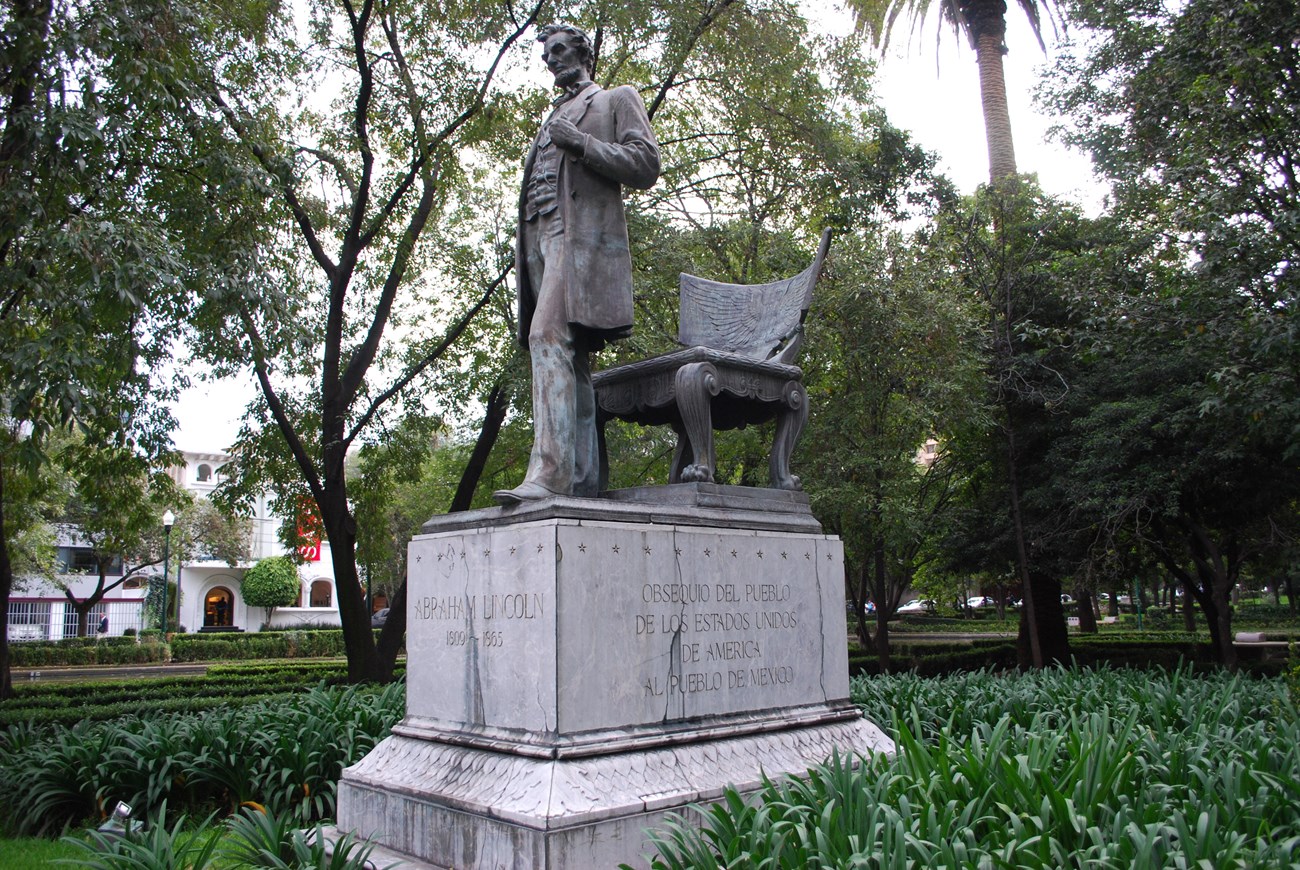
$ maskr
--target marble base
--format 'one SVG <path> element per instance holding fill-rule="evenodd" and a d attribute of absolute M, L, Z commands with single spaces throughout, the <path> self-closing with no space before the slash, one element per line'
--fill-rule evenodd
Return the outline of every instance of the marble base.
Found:
<path fill-rule="evenodd" d="M 571 759 L 543 760 L 397 736 L 385 739 L 363 761 L 348 769 L 339 789 L 339 827 L 366 833 L 390 850 L 438 867 L 564 870 L 648 866 L 653 851 L 643 832 L 663 823 L 671 812 L 690 816 L 689 805 L 716 801 L 729 784 L 745 795 L 760 789 L 763 776 L 801 775 L 836 752 L 892 751 L 892 742 L 871 722 L 858 718 L 843 722 L 751 736 L 703 741 L 649 751 Z"/>
<path fill-rule="evenodd" d="M 338 825 L 433 866 L 468 868 L 597 868 L 633 863 L 649 851 L 643 831 L 695 802 L 715 800 L 729 783 L 752 792 L 762 776 L 798 775 L 833 754 L 891 751 L 889 741 L 848 702 L 847 635 L 843 597 L 843 549 L 837 537 L 823 535 L 802 494 L 695 484 L 624 491 L 598 500 L 562 498 L 433 519 L 408 550 L 407 715 L 365 759 L 345 771 L 339 786 Z"/>

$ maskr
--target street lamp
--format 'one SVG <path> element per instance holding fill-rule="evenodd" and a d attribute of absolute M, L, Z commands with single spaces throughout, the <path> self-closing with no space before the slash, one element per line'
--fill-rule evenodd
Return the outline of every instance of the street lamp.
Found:
<path fill-rule="evenodd" d="M 166 642 L 168 599 L 169 571 L 169 549 L 170 533 L 176 517 L 171 510 L 166 510 L 162 517 L 165 532 L 164 545 L 164 581 L 162 594 L 161 632 L 163 641 Z"/>

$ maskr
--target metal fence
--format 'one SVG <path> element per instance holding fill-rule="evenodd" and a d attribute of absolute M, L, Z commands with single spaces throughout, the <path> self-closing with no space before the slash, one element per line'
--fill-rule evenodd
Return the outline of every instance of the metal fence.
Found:
<path fill-rule="evenodd" d="M 77 636 L 78 622 L 76 611 L 67 601 L 9 601 L 9 639 L 13 642 L 55 640 Z M 87 624 L 87 635 L 94 636 L 99 634 L 98 629 L 104 616 L 108 617 L 107 636 L 122 636 L 129 628 L 138 632 L 147 626 L 143 600 L 102 602 L 92 607 Z"/>

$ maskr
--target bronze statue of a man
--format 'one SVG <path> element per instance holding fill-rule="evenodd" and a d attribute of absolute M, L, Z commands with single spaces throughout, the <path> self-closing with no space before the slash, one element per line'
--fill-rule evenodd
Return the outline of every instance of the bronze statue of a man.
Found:
<path fill-rule="evenodd" d="M 585 32 L 568 25 L 549 25 L 538 30 L 543 59 L 561 91 L 534 141 L 525 164 L 520 201 L 516 259 L 520 344 L 531 352 L 534 440 L 525 481 L 513 489 L 494 492 L 494 499 L 506 505 L 558 495 L 595 496 L 599 487 L 595 398 L 588 354 L 631 332 L 633 316 L 632 275 L 622 185 L 648 190 L 659 177 L 659 151 L 643 101 L 635 89 L 626 85 L 606 91 L 591 80 L 595 50 Z"/>

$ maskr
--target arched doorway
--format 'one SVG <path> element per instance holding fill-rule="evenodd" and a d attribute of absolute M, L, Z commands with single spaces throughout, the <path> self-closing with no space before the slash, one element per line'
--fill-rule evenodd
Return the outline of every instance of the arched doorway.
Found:
<path fill-rule="evenodd" d="M 217 586 L 207 592 L 204 603 L 204 627 L 229 627 L 233 625 L 233 611 L 234 600 L 233 593 L 225 587 Z"/>
<path fill-rule="evenodd" d="M 330 607 L 332 604 L 332 588 L 329 580 L 316 580 L 311 583 L 310 594 L 310 607 Z"/>

